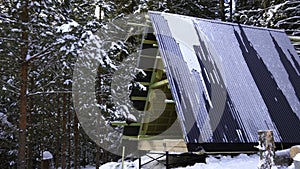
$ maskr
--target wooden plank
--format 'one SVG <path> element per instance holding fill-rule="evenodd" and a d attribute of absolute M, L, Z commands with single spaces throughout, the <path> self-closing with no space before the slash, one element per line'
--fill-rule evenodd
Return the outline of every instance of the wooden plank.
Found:
<path fill-rule="evenodd" d="M 124 121 L 113 121 L 115 122 L 111 122 L 112 126 L 141 126 L 141 123 L 131 123 L 129 124 Z"/>
<path fill-rule="evenodd" d="M 140 132 L 138 132 L 142 135 L 145 135 L 147 133 L 148 127 L 148 123 L 144 123 L 148 121 L 149 121 L 149 116 L 145 116 L 144 118 L 143 116 L 143 122 L 142 120 L 143 124 L 141 128 L 140 127 Z M 146 100 L 144 112 L 147 111 L 148 111 L 148 109 L 151 97 L 150 99 L 150 93 L 152 92 L 151 87 L 148 91 L 147 98 Z M 154 82 L 156 75 L 156 71 L 153 71 L 151 77 L 150 84 L 148 85 L 152 86 L 150 85 Z M 155 68 L 157 64 L 157 59 L 158 61 L 157 57 L 155 60 L 154 67 Z M 157 52 L 158 54 L 158 51 Z"/>
<path fill-rule="evenodd" d="M 132 96 L 130 99 L 133 101 L 146 101 L 147 99 L 147 97 L 137 96 Z"/>
<path fill-rule="evenodd" d="M 174 104 L 176 102 L 173 100 L 166 99 L 165 102 L 167 104 Z"/>
<path fill-rule="evenodd" d="M 155 40 L 145 40 L 144 39 L 143 44 L 157 44 L 157 41 Z"/>
<path fill-rule="evenodd" d="M 159 88 L 160 87 L 168 84 L 168 79 L 163 79 L 165 80 L 162 80 L 158 82 L 156 82 L 151 85 L 150 84 L 150 88 L 154 89 L 155 88 Z"/>
<path fill-rule="evenodd" d="M 149 58 L 157 59 L 161 59 L 161 56 L 156 55 L 158 56 L 149 55 L 141 54 L 140 57 Z"/>
<path fill-rule="evenodd" d="M 150 123 L 147 125 L 152 127 L 156 126 L 157 127 L 167 127 L 171 124 L 166 123 L 162 124 Z"/>
<path fill-rule="evenodd" d="M 289 38 L 291 41 L 298 42 L 300 41 L 300 36 L 289 36 Z"/>
<path fill-rule="evenodd" d="M 160 69 L 157 70 L 155 75 L 157 75 L 155 77 L 155 81 L 161 80 L 164 72 Z M 157 69 L 159 67 L 157 65 L 159 64 L 156 64 L 155 68 Z"/>
<path fill-rule="evenodd" d="M 145 86 L 149 86 L 150 82 L 138 82 L 142 85 Z"/>
<path fill-rule="evenodd" d="M 147 24 L 146 26 L 146 24 L 142 24 L 138 23 L 129 22 L 126 24 L 134 26 L 146 27 L 149 27 L 150 29 L 151 26 Z"/>
<path fill-rule="evenodd" d="M 140 144 L 141 146 L 144 145 L 155 145 L 159 147 L 159 146 L 163 147 L 167 146 L 172 147 L 170 146 L 186 147 L 186 144 L 183 139 L 162 139 L 160 140 L 140 140 Z"/>
<path fill-rule="evenodd" d="M 259 151 L 219 151 L 221 152 L 217 151 L 211 152 L 204 151 L 200 151 L 195 153 L 199 155 L 204 155 L 204 154 L 208 155 L 212 155 L 227 154 L 255 154 Z"/>
<path fill-rule="evenodd" d="M 138 146 L 139 150 L 144 150 L 161 151 L 178 152 L 188 152 L 186 144 L 182 139 L 165 139 L 161 140 L 143 140 L 139 141 L 139 142 Z"/>
<path fill-rule="evenodd" d="M 300 41 L 295 42 L 297 41 L 293 42 L 292 40 L 292 45 L 296 46 L 294 45 L 300 45 Z"/>

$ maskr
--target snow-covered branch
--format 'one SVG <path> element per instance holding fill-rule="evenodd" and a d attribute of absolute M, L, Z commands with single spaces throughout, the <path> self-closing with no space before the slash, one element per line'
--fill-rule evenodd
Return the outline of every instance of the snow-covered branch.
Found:
<path fill-rule="evenodd" d="M 71 91 L 63 91 L 57 90 L 59 91 L 45 91 L 47 92 L 42 91 L 31 93 L 28 94 L 28 96 L 40 95 L 45 94 L 70 94 L 73 92 Z"/>
<path fill-rule="evenodd" d="M 32 61 L 33 60 L 38 59 L 36 58 L 41 58 L 49 54 L 55 50 L 50 50 L 51 48 L 55 49 L 57 49 L 53 47 L 55 47 L 61 44 L 62 43 L 55 43 L 51 45 L 44 49 L 38 53 L 33 55 L 34 56 L 29 56 L 29 54 L 26 58 L 26 61 L 27 63 Z"/>

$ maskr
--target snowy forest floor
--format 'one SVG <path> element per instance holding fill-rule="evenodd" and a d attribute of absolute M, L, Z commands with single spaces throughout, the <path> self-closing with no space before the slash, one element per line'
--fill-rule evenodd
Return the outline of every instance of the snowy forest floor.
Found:
<path fill-rule="evenodd" d="M 228 156 L 210 156 L 206 158 L 206 163 L 196 163 L 196 164 L 192 166 L 182 167 L 176 168 L 179 169 L 232 169 L 236 168 L 251 169 L 255 169 L 259 168 L 257 167 L 259 163 L 259 157 L 257 154 L 251 155 L 241 154 L 239 155 L 234 157 Z M 121 169 L 121 162 L 110 162 L 101 166 L 99 169 Z M 144 169 L 162 169 L 166 167 L 164 165 L 157 162 L 152 162 L 142 167 Z M 134 160 L 136 161 L 125 161 L 124 168 L 125 169 L 138 169 L 138 160 Z M 294 165 L 289 166 L 275 166 L 271 168 L 273 169 L 294 169 Z M 144 163 L 150 160 L 151 159 L 143 155 L 142 159 L 142 163 Z M 95 167 L 91 166 L 84 168 L 87 169 L 95 169 Z"/>

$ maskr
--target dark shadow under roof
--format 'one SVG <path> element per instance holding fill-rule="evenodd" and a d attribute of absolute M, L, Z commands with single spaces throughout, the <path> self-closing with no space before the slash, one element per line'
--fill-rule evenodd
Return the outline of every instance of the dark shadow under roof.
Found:
<path fill-rule="evenodd" d="M 300 59 L 285 33 L 282 31 L 227 23 L 158 12 L 149 12 L 152 21 L 161 54 L 165 67 L 171 90 L 176 106 L 178 116 L 186 143 L 254 143 L 258 141 L 257 130 L 273 130 L 275 142 L 292 143 L 300 143 Z"/>

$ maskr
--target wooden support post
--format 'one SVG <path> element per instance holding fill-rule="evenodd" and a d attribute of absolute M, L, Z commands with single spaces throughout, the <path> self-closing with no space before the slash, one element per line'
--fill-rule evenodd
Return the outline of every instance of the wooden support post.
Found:
<path fill-rule="evenodd" d="M 139 158 L 139 167 L 137 168 L 141 169 L 142 165 L 141 155 Z"/>
<path fill-rule="evenodd" d="M 256 147 L 259 148 L 260 156 L 260 160 L 259 169 L 271 169 L 273 164 L 273 161 L 275 153 L 275 146 L 273 134 L 273 131 L 269 130 L 260 130 L 259 132 L 258 130 L 259 141 L 259 145 Z"/>
<path fill-rule="evenodd" d="M 169 166 L 169 153 L 170 152 L 166 151 L 166 169 L 167 169 L 171 168 Z"/>
<path fill-rule="evenodd" d="M 125 153 L 125 146 L 123 146 L 122 155 L 122 169 L 124 169 L 124 165 Z"/>

